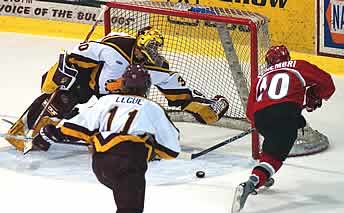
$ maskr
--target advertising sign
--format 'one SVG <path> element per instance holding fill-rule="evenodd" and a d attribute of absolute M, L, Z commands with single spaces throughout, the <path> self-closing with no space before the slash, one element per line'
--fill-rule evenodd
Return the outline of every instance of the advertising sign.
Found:
<path fill-rule="evenodd" d="M 318 55 L 324 55 L 342 58 L 344 58 L 344 0 L 319 0 L 318 3 Z"/>

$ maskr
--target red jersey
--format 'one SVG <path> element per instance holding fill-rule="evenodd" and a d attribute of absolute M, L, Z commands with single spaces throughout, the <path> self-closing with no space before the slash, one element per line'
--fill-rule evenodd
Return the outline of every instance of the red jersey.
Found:
<path fill-rule="evenodd" d="M 290 60 L 273 65 L 266 69 L 262 74 L 257 77 L 251 87 L 247 105 L 246 116 L 253 122 L 253 114 L 262 109 L 275 104 L 286 102 L 292 102 L 297 104 L 301 109 L 303 106 L 305 96 L 306 88 L 312 86 L 316 94 L 321 98 L 327 100 L 335 92 L 335 87 L 330 75 L 316 66 L 304 60 Z"/>

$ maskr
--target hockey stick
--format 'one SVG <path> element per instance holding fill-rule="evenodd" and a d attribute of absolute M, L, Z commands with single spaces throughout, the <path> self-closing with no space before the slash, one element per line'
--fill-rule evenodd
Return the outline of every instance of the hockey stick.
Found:
<path fill-rule="evenodd" d="M 88 42 L 88 41 L 96 28 L 98 24 L 102 21 L 101 19 L 103 15 L 108 8 L 106 5 L 102 5 L 102 7 L 101 5 L 102 9 L 100 13 L 96 19 L 95 23 L 93 24 L 91 29 L 87 35 L 86 34 L 85 40 L 81 43 L 85 43 Z"/>
<path fill-rule="evenodd" d="M 43 109 L 39 115 L 36 119 L 36 120 L 26 136 L 27 138 L 31 138 L 32 139 L 33 134 L 36 127 L 42 118 L 44 113 L 45 113 L 51 102 L 52 102 L 56 95 L 59 88 L 57 88 L 50 97 Z M 24 140 L 24 148 L 23 153 L 24 155 L 32 149 L 32 140 L 31 140 L 27 139 L 29 140 Z"/>
<path fill-rule="evenodd" d="M 239 134 L 234 136 L 204 150 L 200 152 L 191 154 L 191 153 L 184 152 L 180 152 L 178 156 L 179 159 L 190 160 L 197 158 L 206 154 L 221 147 L 231 143 L 255 131 L 255 129 L 251 128 Z M 29 136 L 22 136 L 18 135 L 4 134 L 0 133 L 0 137 L 9 137 L 21 140 L 24 140 L 28 142 L 31 142 L 31 146 L 32 146 L 32 140 L 33 138 Z M 83 142 L 65 141 L 54 141 L 55 143 L 71 145 L 84 146 L 88 146 L 91 145 Z M 29 151 L 33 148 L 31 147 L 31 149 L 27 151 Z"/>
<path fill-rule="evenodd" d="M 1 120 L 6 123 L 11 124 L 9 125 L 14 125 L 14 122 L 13 122 L 7 119 L 3 118 Z"/>
<path fill-rule="evenodd" d="M 33 137 L 21 135 L 15 135 L 4 133 L 0 133 L 0 137 L 12 138 L 15 139 L 27 141 L 32 141 L 33 139 Z M 84 146 L 88 146 L 91 145 L 83 142 L 69 141 L 54 141 L 54 143 L 63 144 L 71 145 Z"/>
<path fill-rule="evenodd" d="M 33 138 L 28 136 L 22 135 L 15 135 L 4 133 L 0 133 L 0 137 L 8 138 L 12 138 L 15 139 L 29 141 L 27 140 L 32 140 Z"/>
<path fill-rule="evenodd" d="M 178 158 L 182 159 L 191 160 L 197 158 L 206 154 L 223 146 L 231 143 L 255 131 L 255 128 L 251 128 L 241 133 L 215 145 L 208 148 L 200 152 L 191 154 L 189 153 L 181 152 L 178 156 Z"/>

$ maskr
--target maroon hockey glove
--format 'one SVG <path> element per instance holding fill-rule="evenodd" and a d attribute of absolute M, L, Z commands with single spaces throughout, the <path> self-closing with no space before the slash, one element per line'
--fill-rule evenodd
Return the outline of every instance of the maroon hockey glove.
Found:
<path fill-rule="evenodd" d="M 315 92 L 312 86 L 311 88 L 307 89 L 306 94 L 306 110 L 309 112 L 311 112 L 318 108 L 320 108 L 322 105 L 322 100 Z"/>
<path fill-rule="evenodd" d="M 48 151 L 52 142 L 58 141 L 61 139 L 60 135 L 58 131 L 54 125 L 49 124 L 42 128 L 40 130 L 39 134 L 36 135 L 38 136 L 35 136 L 32 142 L 33 144 L 33 150 L 37 150 Z"/>

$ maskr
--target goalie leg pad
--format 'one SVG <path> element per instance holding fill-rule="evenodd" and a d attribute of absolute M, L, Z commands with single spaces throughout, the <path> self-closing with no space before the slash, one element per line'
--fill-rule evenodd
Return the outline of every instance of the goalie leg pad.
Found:
<path fill-rule="evenodd" d="M 28 128 L 24 125 L 24 121 L 22 119 L 18 119 L 13 126 L 9 129 L 8 134 L 22 136 L 26 135 L 25 134 L 28 130 Z M 17 149 L 17 150 L 22 152 L 24 149 L 24 140 L 15 139 L 10 137 L 5 137 L 6 140 Z"/>
<path fill-rule="evenodd" d="M 13 135 L 21 135 L 23 136 L 27 134 L 29 130 L 25 124 L 25 120 L 26 119 L 22 118 L 18 120 L 17 121 L 13 126 L 12 126 L 8 132 L 8 134 Z M 39 121 L 39 122 L 34 130 L 33 137 L 36 136 L 41 128 L 49 124 L 52 124 L 56 126 L 59 122 L 61 120 L 57 119 L 53 119 L 46 116 Z M 9 137 L 4 138 L 19 151 L 23 152 L 24 148 L 24 140 L 16 139 Z"/>
<path fill-rule="evenodd" d="M 28 132 L 33 126 L 36 120 L 40 113 L 43 109 L 43 103 L 46 99 L 48 95 L 44 94 L 43 94 L 36 99 L 24 113 L 15 123 L 8 131 L 8 134 L 13 135 L 20 135 L 25 136 Z M 36 126 L 34 130 L 33 136 L 35 136 L 39 131 L 39 129 L 47 124 L 52 124 L 57 125 L 60 120 L 55 118 L 49 118 L 50 115 L 49 108 L 46 113 L 47 116 L 42 117 L 42 118 Z M 14 139 L 15 138 L 6 137 L 5 139 L 19 151 L 23 151 L 24 149 L 24 140 Z"/>
<path fill-rule="evenodd" d="M 183 108 L 183 110 L 190 113 L 201 123 L 208 124 L 212 124 L 218 121 L 227 111 L 229 107 L 229 103 L 228 102 L 224 97 L 220 96 L 215 96 L 214 98 L 210 100 L 203 98 L 198 98 L 200 97 L 195 98 Z"/>

